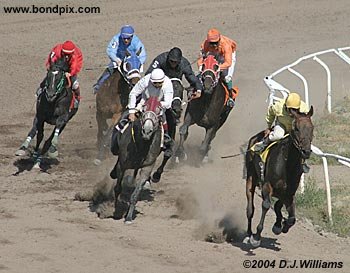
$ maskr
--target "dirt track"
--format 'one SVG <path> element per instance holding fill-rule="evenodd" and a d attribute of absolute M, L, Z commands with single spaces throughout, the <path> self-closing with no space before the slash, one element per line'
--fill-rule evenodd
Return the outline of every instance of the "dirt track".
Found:
<path fill-rule="evenodd" d="M 62 15 L 5 15 L 1 9 L 0 25 L 1 67 L 0 169 L 0 272 L 191 272 L 241 272 L 250 271 L 241 265 L 245 259 L 293 260 L 308 259 L 343 262 L 341 269 L 307 269 L 306 272 L 350 272 L 350 241 L 328 234 L 322 236 L 314 231 L 310 224 L 300 221 L 286 235 L 274 236 L 270 230 L 275 217 L 272 211 L 268 213 L 261 248 L 251 250 L 239 242 L 245 226 L 245 189 L 242 174 L 243 157 L 222 161 L 219 156 L 238 152 L 248 137 L 264 127 L 267 90 L 262 79 L 268 74 L 306 54 L 330 48 L 349 46 L 350 8 L 347 0 L 339 0 L 334 3 L 324 0 L 296 1 L 292 4 L 285 0 L 212 1 L 205 4 L 201 1 L 144 1 L 132 0 L 122 4 L 117 1 L 96 1 L 76 0 L 75 6 L 99 6 L 102 14 Z M 108 61 L 104 51 L 108 42 L 124 23 L 132 24 L 145 44 L 148 54 L 147 65 L 157 54 L 178 45 L 191 62 L 195 60 L 201 42 L 209 28 L 214 26 L 237 41 L 238 48 L 235 80 L 241 91 L 236 108 L 214 141 L 211 156 L 213 162 L 203 167 L 196 167 L 191 164 L 167 170 L 161 182 L 154 186 L 154 201 L 138 203 L 139 213 L 133 225 L 127 226 L 121 221 L 99 218 L 89 210 L 89 203 L 72 201 L 75 193 L 90 189 L 109 174 L 113 160 L 106 162 L 98 168 L 93 165 L 96 139 L 95 102 L 90 89 L 103 68 L 79 73 L 83 99 L 77 116 L 69 123 L 60 140 L 60 162 L 53 162 L 47 173 L 24 170 L 14 177 L 19 166 L 25 166 L 13 155 L 30 128 L 34 114 L 34 92 L 45 74 L 44 63 L 50 48 L 58 42 L 71 39 L 81 47 L 85 58 L 85 68 L 103 67 Z M 319 114 L 323 111 L 326 81 L 322 69 L 300 67 L 316 80 L 310 86 L 311 100 Z M 232 243 L 212 244 L 204 240 L 209 233 L 219 234 L 228 228 L 235 229 Z M 338 98 L 349 92 L 350 81 L 341 73 L 350 71 L 345 65 L 339 73 L 339 81 L 333 86 Z M 201 129 L 191 128 L 187 148 L 198 148 L 203 133 Z M 291 89 L 302 88 L 300 81 L 285 78 Z M 1 5 L 23 5 L 23 1 L 2 1 Z M 34 1 L 45 6 L 56 5 L 58 1 Z M 305 272 L 299 269 L 289 269 L 294 272 Z M 261 215 L 258 208 L 255 219 Z M 260 208 L 260 199 L 255 204 Z M 268 269 L 258 269 L 263 273 Z"/>

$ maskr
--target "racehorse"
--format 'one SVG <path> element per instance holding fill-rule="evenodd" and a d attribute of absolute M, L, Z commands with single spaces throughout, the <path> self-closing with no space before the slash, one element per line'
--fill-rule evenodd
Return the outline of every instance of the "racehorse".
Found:
<path fill-rule="evenodd" d="M 77 108 L 72 108 L 72 102 L 74 101 L 70 78 L 66 74 L 69 70 L 69 66 L 65 59 L 66 58 L 61 58 L 54 63 L 51 63 L 50 67 L 47 73 L 46 82 L 42 92 L 37 101 L 36 110 L 36 114 L 33 122 L 33 126 L 24 142 L 16 153 L 16 155 L 24 155 L 31 141 L 37 133 L 37 141 L 33 156 L 36 164 L 40 165 L 41 160 L 43 155 L 48 152 L 49 157 L 54 158 L 58 157 L 58 151 L 57 149 L 59 137 L 68 122 L 77 112 Z M 49 138 L 45 142 L 41 151 L 39 151 L 39 148 L 44 136 L 44 122 L 55 126 L 53 131 Z"/>
<path fill-rule="evenodd" d="M 227 99 L 226 90 L 219 74 L 219 65 L 214 55 L 209 55 L 205 58 L 201 69 L 200 78 L 203 84 L 203 91 L 200 99 L 189 100 L 186 110 L 183 125 L 179 128 L 180 140 L 178 148 L 175 155 L 181 159 L 187 158 L 183 145 L 188 136 L 188 130 L 191 125 L 195 124 L 206 129 L 205 137 L 200 147 L 201 155 L 204 163 L 208 157 L 208 152 L 210 149 L 210 145 L 218 130 L 225 122 L 230 112 L 231 108 L 228 108 L 225 104 Z"/>
<path fill-rule="evenodd" d="M 248 221 L 247 236 L 244 241 L 246 243 L 250 242 L 252 246 L 257 247 L 260 245 L 265 216 L 271 205 L 271 198 L 275 196 L 278 200 L 274 205 L 274 210 L 276 214 L 276 221 L 273 226 L 272 231 L 277 235 L 282 232 L 286 234 L 295 223 L 295 194 L 298 188 L 301 176 L 303 172 L 302 165 L 305 159 L 309 159 L 311 152 L 311 144 L 313 137 L 313 125 L 311 119 L 313 112 L 313 107 L 311 106 L 310 110 L 307 114 L 296 111 L 291 112 L 294 118 L 291 134 L 270 147 L 264 166 L 259 155 L 255 153 L 250 149 L 255 143 L 263 138 L 265 132 L 261 132 L 249 139 L 248 149 L 246 153 L 246 165 L 247 175 L 246 186 L 247 208 L 247 215 Z M 253 235 L 251 227 L 254 210 L 254 191 L 259 182 L 262 188 L 262 213 L 260 221 L 257 227 L 257 233 Z M 283 221 L 281 210 L 284 204 L 288 213 L 288 218 Z"/>
<path fill-rule="evenodd" d="M 122 63 L 121 67 L 118 67 L 117 72 L 112 74 L 102 85 L 99 91 L 96 95 L 96 118 L 98 127 L 97 140 L 98 154 L 94 162 L 98 166 L 104 158 L 107 151 L 106 147 L 110 145 L 110 138 L 112 129 L 127 106 L 129 93 L 134 85 L 139 81 L 141 77 L 140 70 L 142 65 L 139 59 L 141 49 L 136 53 L 126 51 L 126 55 Z M 108 119 L 112 119 L 111 126 L 108 126 L 107 121 Z"/>
<path fill-rule="evenodd" d="M 139 118 L 125 126 L 122 132 L 114 128 L 112 134 L 112 140 L 111 151 L 114 155 L 118 155 L 118 160 L 110 174 L 113 179 L 118 179 L 114 189 L 115 195 L 115 219 L 121 219 L 127 210 L 125 222 L 131 224 L 137 201 L 143 185 L 149 180 L 151 172 L 158 156 L 160 154 L 163 135 L 161 123 L 162 110 L 159 96 L 149 95 L 146 90 L 147 99 L 141 111 Z M 123 176 L 128 169 L 134 170 L 131 180 L 135 180 L 140 169 L 139 177 L 130 199 L 126 200 L 125 194 L 121 194 L 123 190 L 128 189 L 125 182 L 131 177 Z"/>
<path fill-rule="evenodd" d="M 174 140 L 175 140 L 176 131 L 176 127 L 179 119 L 182 113 L 183 95 L 184 88 L 181 80 L 177 78 L 171 78 L 174 93 L 171 108 L 166 110 L 166 117 L 168 125 L 169 136 Z M 171 158 L 173 154 L 173 149 L 174 143 L 173 141 L 165 148 L 163 160 L 161 164 L 153 174 L 152 177 L 152 182 L 159 182 L 165 166 L 170 158 Z"/>

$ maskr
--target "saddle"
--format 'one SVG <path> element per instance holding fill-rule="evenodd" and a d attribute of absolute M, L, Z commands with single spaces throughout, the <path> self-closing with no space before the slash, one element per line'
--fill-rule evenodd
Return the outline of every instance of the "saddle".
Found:
<path fill-rule="evenodd" d="M 271 148 L 272 147 L 276 144 L 289 137 L 289 134 L 285 134 L 283 138 L 273 142 L 268 145 L 263 151 L 259 152 L 257 152 L 255 151 L 255 147 L 256 143 L 250 147 L 250 151 L 251 151 L 256 154 L 259 155 L 260 161 L 259 160 L 260 173 L 260 177 L 261 181 L 264 181 L 264 172 L 265 168 L 266 160 Z"/>

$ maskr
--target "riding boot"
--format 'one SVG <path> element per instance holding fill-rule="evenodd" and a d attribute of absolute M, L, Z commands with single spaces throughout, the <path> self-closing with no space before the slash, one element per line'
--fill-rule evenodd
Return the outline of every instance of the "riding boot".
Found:
<path fill-rule="evenodd" d="M 123 132 L 123 131 L 125 127 L 128 123 L 129 121 L 128 117 L 129 113 L 129 111 L 124 111 L 124 112 L 120 118 L 118 122 L 115 126 L 116 130 L 121 131 L 119 132 Z"/>
<path fill-rule="evenodd" d="M 232 80 L 231 80 L 228 82 L 225 81 L 225 84 L 227 88 L 229 93 L 229 97 L 227 101 L 226 106 L 230 107 L 228 108 L 233 108 L 235 105 L 235 100 L 233 96 L 233 93 Z"/>
<path fill-rule="evenodd" d="M 74 107 L 76 110 L 79 106 L 80 102 L 80 87 L 76 88 L 78 89 L 72 90 L 74 94 Z"/>
<path fill-rule="evenodd" d="M 168 126 L 167 122 L 163 122 L 164 139 L 164 143 L 163 143 L 165 148 L 169 147 L 171 145 L 172 139 L 170 135 L 169 134 Z"/>
<path fill-rule="evenodd" d="M 104 82 L 111 76 L 113 72 L 114 71 L 109 68 L 106 68 L 98 80 L 96 84 L 93 85 L 93 94 L 96 94 L 99 90 Z"/>
<path fill-rule="evenodd" d="M 254 150 L 252 151 L 257 152 L 263 152 L 267 146 L 271 143 L 268 136 L 266 137 L 264 137 L 262 141 L 258 142 L 254 145 Z"/>

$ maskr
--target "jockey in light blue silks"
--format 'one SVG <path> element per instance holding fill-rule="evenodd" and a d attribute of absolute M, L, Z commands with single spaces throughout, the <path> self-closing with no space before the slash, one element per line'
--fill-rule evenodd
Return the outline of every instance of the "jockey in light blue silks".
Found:
<path fill-rule="evenodd" d="M 108 66 L 100 77 L 97 82 L 93 87 L 93 93 L 96 94 L 102 85 L 116 70 L 121 64 L 126 55 L 126 51 L 137 53 L 140 50 L 139 58 L 142 65 L 145 63 L 147 55 L 146 54 L 145 48 L 138 36 L 134 34 L 134 28 L 129 25 L 125 25 L 121 28 L 120 32 L 115 35 L 109 43 L 106 50 L 107 54 L 111 61 Z M 143 65 L 140 72 L 143 72 Z"/>

